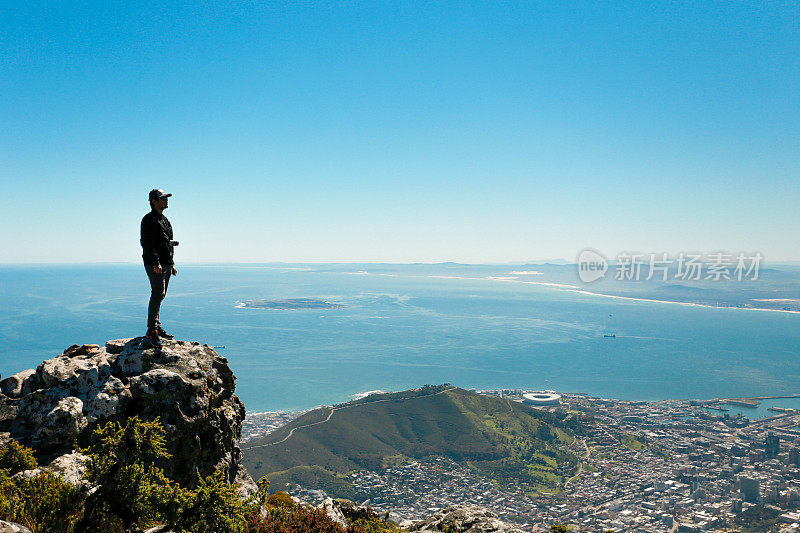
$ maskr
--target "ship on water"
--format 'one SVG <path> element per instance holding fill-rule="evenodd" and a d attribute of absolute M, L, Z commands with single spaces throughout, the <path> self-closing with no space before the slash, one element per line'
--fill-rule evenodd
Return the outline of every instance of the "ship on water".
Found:
<path fill-rule="evenodd" d="M 605 338 L 616 338 L 616 335 L 611 328 L 611 323 L 613 318 L 613 314 L 609 314 L 606 320 L 605 329 L 606 333 L 602 336 Z"/>

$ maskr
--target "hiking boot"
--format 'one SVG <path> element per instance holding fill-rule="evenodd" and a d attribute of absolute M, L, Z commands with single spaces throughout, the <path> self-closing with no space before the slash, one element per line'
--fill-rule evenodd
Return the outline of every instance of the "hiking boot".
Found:
<path fill-rule="evenodd" d="M 156 327 L 156 331 L 159 337 L 166 339 L 174 339 L 174 335 L 168 334 L 160 325 Z"/>
<path fill-rule="evenodd" d="M 147 332 L 146 337 L 154 347 L 161 347 L 162 343 L 157 330 L 156 329 L 152 329 Z"/>

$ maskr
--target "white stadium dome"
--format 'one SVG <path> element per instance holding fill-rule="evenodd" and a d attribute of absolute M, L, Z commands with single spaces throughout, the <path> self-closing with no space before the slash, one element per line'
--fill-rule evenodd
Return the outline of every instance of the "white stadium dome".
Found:
<path fill-rule="evenodd" d="M 553 391 L 534 391 L 523 394 L 523 402 L 530 405 L 556 405 L 560 403 L 561 395 Z"/>

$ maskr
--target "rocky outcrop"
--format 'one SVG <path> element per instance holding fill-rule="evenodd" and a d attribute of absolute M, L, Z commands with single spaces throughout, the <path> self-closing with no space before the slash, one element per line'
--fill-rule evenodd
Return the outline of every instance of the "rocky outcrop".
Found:
<path fill-rule="evenodd" d="M 29 529 L 19 524 L 14 523 L 0 520 L 0 533 L 32 533 Z"/>
<path fill-rule="evenodd" d="M 370 521 L 379 520 L 380 516 L 376 511 L 369 507 L 364 505 L 360 505 L 347 500 L 339 499 L 333 499 L 327 496 L 317 508 L 323 510 L 331 520 L 346 530 L 348 525 L 356 522 L 360 520 Z"/>
<path fill-rule="evenodd" d="M 327 498 L 317 507 L 324 511 L 331 520 L 341 527 L 346 529 L 347 525 L 347 520 L 344 514 L 340 508 L 340 501 L 331 498 Z"/>
<path fill-rule="evenodd" d="M 461 533 L 524 533 L 524 530 L 501 520 L 492 512 L 480 506 L 468 505 L 460 505 L 443 509 L 422 520 L 404 520 L 399 524 L 404 531 L 412 531 L 422 533 L 430 533 L 446 531 L 457 531 Z M 339 499 L 327 498 L 317 507 L 322 510 L 337 524 L 346 529 L 348 524 L 352 524 L 359 520 L 373 521 L 379 519 L 380 515 L 370 507 Z"/>
<path fill-rule="evenodd" d="M 136 416 L 148 421 L 158 418 L 166 428 L 172 456 L 170 476 L 183 483 L 193 485 L 196 469 L 204 476 L 220 469 L 225 471 L 229 481 L 241 483 L 246 493 L 255 492 L 255 485 L 242 466 L 239 442 L 245 407 L 234 393 L 235 378 L 226 360 L 208 346 L 195 342 L 165 340 L 161 348 L 153 348 L 144 337 L 108 341 L 104 348 L 97 345 L 70 346 L 60 356 L 44 361 L 34 370 L 24 371 L 0 381 L 0 430 L 43 454 L 54 458 L 47 468 L 73 479 L 79 475 L 81 458 L 73 454 L 76 440 L 99 423 Z"/>
<path fill-rule="evenodd" d="M 410 531 L 423 532 L 437 532 L 446 531 L 454 526 L 459 533 L 523 533 L 522 529 L 501 520 L 492 512 L 482 507 L 469 505 L 461 505 L 443 509 L 420 521 L 404 521 L 400 525 Z"/>
<path fill-rule="evenodd" d="M 86 467 L 89 457 L 79 452 L 73 452 L 58 456 L 47 464 L 46 466 L 20 472 L 12 477 L 23 476 L 21 477 L 31 478 L 45 471 L 48 471 L 58 476 L 64 481 L 73 485 L 85 485 L 87 482 L 83 477 L 86 471 Z"/>

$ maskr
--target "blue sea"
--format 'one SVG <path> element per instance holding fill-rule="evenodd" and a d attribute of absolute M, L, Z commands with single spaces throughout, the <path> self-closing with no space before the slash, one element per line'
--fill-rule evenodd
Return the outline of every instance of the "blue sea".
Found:
<path fill-rule="evenodd" d="M 295 410 L 342 402 L 365 390 L 401 390 L 428 384 L 450 383 L 465 388 L 522 388 L 582 392 L 601 397 L 645 400 L 785 395 L 800 393 L 800 314 L 703 307 L 608 298 L 548 286 L 497 279 L 515 268 L 493 265 L 270 265 L 187 265 L 173 278 L 160 315 L 166 329 L 178 338 L 221 346 L 237 377 L 237 392 L 249 411 Z M 143 267 L 137 264 L 89 265 L 0 266 L 0 374 L 5 377 L 57 355 L 70 345 L 144 335 L 149 287 Z M 343 309 L 269 310 L 236 307 L 246 299 L 318 298 L 345 305 Z M 611 330 L 617 338 L 603 337 Z"/>

